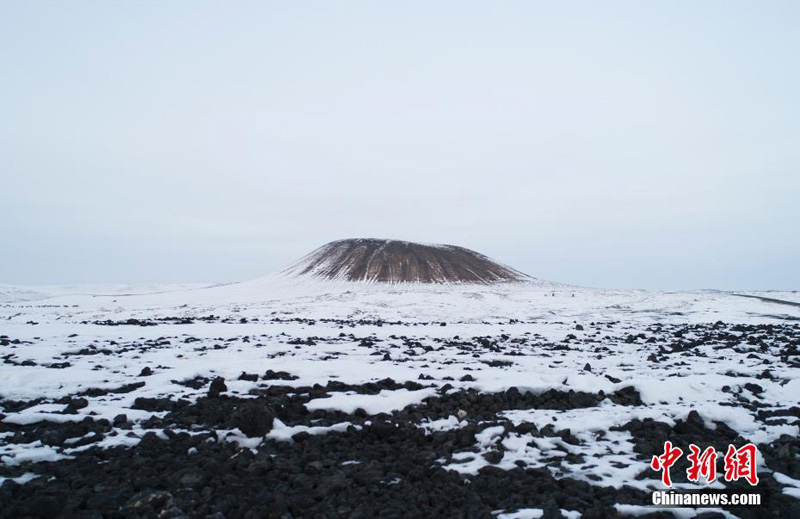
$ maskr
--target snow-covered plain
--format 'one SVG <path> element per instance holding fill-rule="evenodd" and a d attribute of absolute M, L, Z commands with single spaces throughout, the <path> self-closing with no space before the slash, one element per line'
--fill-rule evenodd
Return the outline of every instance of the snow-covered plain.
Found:
<path fill-rule="evenodd" d="M 534 423 L 540 430 L 550 424 L 556 432 L 567 430 L 579 441 L 568 443 L 557 436 L 538 437 L 506 431 L 502 425 L 488 426 L 478 434 L 473 448 L 433 462 L 465 474 L 475 474 L 490 463 L 507 470 L 517 466 L 546 467 L 555 475 L 613 487 L 630 486 L 644 490 L 662 488 L 656 479 L 636 477 L 648 469 L 627 431 L 612 428 L 646 417 L 672 425 L 696 411 L 709 429 L 721 422 L 754 443 L 771 443 L 783 435 L 798 436 L 798 419 L 762 420 L 753 409 L 780 411 L 800 405 L 800 369 L 790 362 L 777 362 L 778 351 L 790 343 L 761 336 L 756 343 L 730 324 L 799 326 L 800 306 L 716 291 L 676 292 L 590 289 L 539 281 L 490 285 L 391 285 L 326 281 L 273 276 L 239 284 L 148 287 L 0 287 L 0 359 L 0 415 L 6 424 L 75 421 L 126 416 L 134 426 L 124 433 L 109 434 L 92 446 L 135 445 L 149 430 L 143 423 L 158 413 L 133 408 L 137 397 L 195 400 L 208 392 L 177 383 L 191 379 L 225 377 L 229 395 L 248 398 L 254 389 L 266 387 L 263 380 L 237 380 L 242 373 L 286 372 L 297 378 L 279 383 L 300 388 L 335 381 L 354 386 L 389 378 L 401 384 L 413 380 L 425 388 L 385 390 L 372 394 L 345 391 L 307 401 L 307 410 L 337 410 L 350 415 L 360 409 L 371 415 L 396 412 L 440 394 L 465 389 L 494 394 L 513 388 L 540 395 L 549 390 L 608 394 L 634 387 L 644 405 L 620 405 L 606 399 L 596 406 L 564 410 L 535 408 L 503 411 L 498 417 L 512 424 Z M 11 442 L 13 433 L 0 433 L 0 464 L 9 467 L 70 458 L 88 446 L 78 438 L 61 446 Z M 257 450 L 266 441 L 289 441 L 300 430 L 315 434 L 337 434 L 350 424 L 343 419 L 341 426 L 291 426 L 278 421 L 266 439 L 245 439 L 237 430 L 227 431 L 228 439 Z M 453 415 L 418 422 L 429 433 L 460 428 L 474 417 Z M 797 292 L 749 292 L 745 295 L 794 302 L 800 301 Z M 88 404 L 68 414 L 57 400 L 81 396 Z M 541 510 L 497 510 L 501 517 L 539 517 Z M 796 479 L 776 473 L 787 495 L 798 497 Z M 708 330 L 717 322 L 726 323 L 725 336 L 709 340 Z M 687 352 L 665 354 L 675 344 L 696 341 Z M 503 458 L 493 464 L 485 454 L 501 449 Z M 629 505 L 618 512 L 636 514 L 638 509 Z M 27 473 L 16 481 L 24 483 L 35 477 Z M 744 388 L 757 383 L 759 393 Z M 126 393 L 116 389 L 135 383 Z M 153 373 L 141 377 L 144 367 Z"/>

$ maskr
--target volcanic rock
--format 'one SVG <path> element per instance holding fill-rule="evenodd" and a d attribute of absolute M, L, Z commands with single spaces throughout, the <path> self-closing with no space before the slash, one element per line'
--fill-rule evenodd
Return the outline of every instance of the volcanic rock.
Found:
<path fill-rule="evenodd" d="M 227 387 L 225 383 L 225 379 L 222 377 L 217 377 L 211 382 L 208 392 L 208 396 L 214 398 L 219 396 L 223 392 L 227 391 Z"/>
<path fill-rule="evenodd" d="M 273 425 L 274 413 L 265 404 L 258 402 L 252 402 L 244 405 L 236 411 L 233 418 L 236 426 L 248 437 L 260 437 L 265 435 L 271 430 Z"/>

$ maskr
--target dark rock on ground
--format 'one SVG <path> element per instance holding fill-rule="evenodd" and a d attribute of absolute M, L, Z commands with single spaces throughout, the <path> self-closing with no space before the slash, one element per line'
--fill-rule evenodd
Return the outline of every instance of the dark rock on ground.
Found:
<path fill-rule="evenodd" d="M 228 389 L 225 383 L 225 379 L 222 377 L 217 377 L 211 382 L 208 392 L 208 396 L 213 398 L 218 396 L 222 393 L 227 391 Z"/>
<path fill-rule="evenodd" d="M 274 417 L 273 411 L 261 402 L 255 402 L 242 405 L 233 415 L 233 422 L 247 437 L 260 437 L 265 435 L 272 429 Z"/>

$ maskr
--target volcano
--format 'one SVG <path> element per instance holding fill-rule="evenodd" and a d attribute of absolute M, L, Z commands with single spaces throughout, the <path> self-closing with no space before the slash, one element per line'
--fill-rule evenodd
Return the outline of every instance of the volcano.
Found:
<path fill-rule="evenodd" d="M 486 284 L 529 281 L 533 279 L 522 272 L 496 262 L 485 256 L 469 249 L 453 245 L 423 244 L 397 240 L 377 239 L 348 239 L 331 242 L 317 249 L 283 271 L 288 276 L 311 276 L 328 280 L 373 282 L 384 283 L 469 283 Z"/>

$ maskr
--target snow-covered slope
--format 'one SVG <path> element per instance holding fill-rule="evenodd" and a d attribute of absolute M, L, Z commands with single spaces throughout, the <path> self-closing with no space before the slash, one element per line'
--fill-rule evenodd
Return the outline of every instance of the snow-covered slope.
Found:
<path fill-rule="evenodd" d="M 481 322 L 613 319 L 643 322 L 703 323 L 721 320 L 729 322 L 782 322 L 800 317 L 800 307 L 786 303 L 799 299 L 796 292 L 748 292 L 746 298 L 736 293 L 716 291 L 669 292 L 645 290 L 612 290 L 578 287 L 538 280 L 508 283 L 482 284 L 428 284 L 422 283 L 380 284 L 365 282 L 329 281 L 306 277 L 300 278 L 275 275 L 245 282 L 217 285 L 122 287 L 1 287 L 0 319 L 7 323 L 55 319 L 62 321 L 134 318 L 147 318 L 153 315 L 195 317 L 210 313 L 232 317 L 288 317 L 348 319 L 353 318 L 413 321 Z"/>

